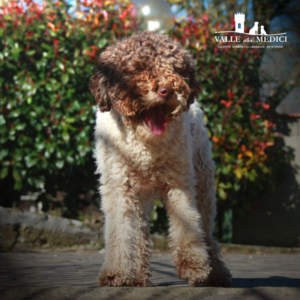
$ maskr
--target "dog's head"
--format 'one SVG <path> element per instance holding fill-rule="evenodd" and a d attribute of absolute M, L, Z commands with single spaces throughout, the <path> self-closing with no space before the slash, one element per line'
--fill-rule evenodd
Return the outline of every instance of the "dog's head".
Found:
<path fill-rule="evenodd" d="M 200 88 L 196 80 L 196 74 L 194 62 L 188 52 L 175 42 L 165 36 L 151 32 L 144 32 L 144 33 L 132 36 L 107 49 L 101 56 L 96 72 L 90 79 L 90 89 L 102 112 L 113 109 L 119 112 L 124 118 L 125 125 L 130 124 L 148 126 L 153 135 L 161 135 L 166 130 L 167 124 L 171 122 L 183 112 L 188 110 L 190 105 L 198 95 Z"/>

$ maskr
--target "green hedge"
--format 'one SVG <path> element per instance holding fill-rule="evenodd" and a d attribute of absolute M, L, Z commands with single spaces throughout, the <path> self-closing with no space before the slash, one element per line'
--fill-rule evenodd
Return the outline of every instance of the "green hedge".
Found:
<path fill-rule="evenodd" d="M 93 73 L 100 52 L 109 44 L 130 32 L 119 15 L 127 6 L 122 2 L 117 10 L 112 5 L 103 12 L 98 5 L 93 6 L 93 10 L 86 4 L 75 18 L 68 5 L 62 2 L 56 2 L 45 9 L 33 1 L 27 1 L 25 9 L 17 1 L 2 10 L 0 17 L 0 96 L 1 101 L 0 116 L 0 158 L 1 166 L 0 175 L 2 183 L 2 200 L 13 201 L 11 194 L 14 189 L 17 195 L 40 188 L 40 181 L 45 182 L 46 191 L 54 196 L 58 190 L 67 192 L 66 211 L 75 213 L 83 194 L 95 194 L 97 189 L 94 173 L 95 168 L 92 156 L 94 118 L 96 110 L 95 102 L 88 88 L 89 78 Z"/>
<path fill-rule="evenodd" d="M 58 1 L 43 9 L 33 1 L 27 0 L 25 9 L 16 1 L 1 11 L 0 18 L 0 127 L 1 197 L 12 201 L 11 194 L 14 190 L 15 197 L 28 191 L 38 190 L 40 181 L 45 182 L 46 191 L 54 196 L 56 191 L 65 191 L 68 195 L 65 202 L 65 211 L 71 215 L 75 215 L 83 195 L 96 195 L 97 185 L 94 173 L 94 164 L 92 156 L 94 116 L 96 108 L 93 98 L 88 89 L 88 81 L 93 72 L 98 56 L 105 47 L 119 39 L 132 33 L 130 13 L 133 4 L 107 2 L 104 10 L 99 1 L 91 2 L 84 1 L 80 11 L 74 16 L 65 3 Z M 280 163 L 287 161 L 292 157 L 282 149 L 282 143 L 276 140 L 276 127 L 268 115 L 269 104 L 260 104 L 258 93 L 259 89 L 258 72 L 261 54 L 257 50 L 218 48 L 213 37 L 213 33 L 218 25 L 211 25 L 204 14 L 201 19 L 190 18 L 176 23 L 170 34 L 190 50 L 196 60 L 199 73 L 199 79 L 204 88 L 198 100 L 203 104 L 210 136 L 213 142 L 214 158 L 217 165 L 217 187 L 218 203 L 221 213 L 233 207 L 243 210 L 259 192 L 275 184 Z M 229 28 L 233 24 L 225 24 Z"/>
<path fill-rule="evenodd" d="M 203 87 L 203 91 L 198 100 L 202 104 L 206 119 L 209 135 L 213 143 L 213 156 L 216 163 L 216 183 L 218 203 L 219 228 L 220 236 L 222 236 L 222 226 L 226 210 L 232 216 L 231 208 L 236 213 L 242 213 L 250 206 L 253 199 L 277 184 L 282 164 L 290 162 L 293 158 L 293 152 L 291 148 L 285 147 L 282 139 L 276 129 L 276 117 L 272 112 L 275 108 L 269 103 L 261 103 L 259 97 L 259 90 L 261 85 L 260 78 L 264 78 L 263 74 L 259 74 L 260 64 L 263 52 L 258 48 L 218 48 L 213 32 L 220 31 L 220 24 L 211 24 L 205 14 L 200 18 L 196 19 L 190 18 L 177 24 L 172 35 L 188 48 L 196 59 L 199 76 L 199 81 Z M 235 25 L 233 21 L 223 25 L 222 30 L 234 31 Z M 231 42 L 226 44 L 232 46 Z M 225 42 L 222 46 L 226 46 Z"/>

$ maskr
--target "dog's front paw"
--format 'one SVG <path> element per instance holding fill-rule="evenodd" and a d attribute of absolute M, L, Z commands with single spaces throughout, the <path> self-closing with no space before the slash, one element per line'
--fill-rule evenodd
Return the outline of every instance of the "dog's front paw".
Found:
<path fill-rule="evenodd" d="M 98 284 L 101 286 L 111 286 L 115 287 L 128 286 L 134 286 L 134 280 L 129 276 L 124 274 L 118 273 L 115 274 L 107 272 L 104 270 L 105 271 L 101 271 L 98 277 Z"/>
<path fill-rule="evenodd" d="M 140 279 L 136 278 L 134 282 L 134 286 L 139 287 L 145 287 L 149 286 L 150 282 L 149 279 Z"/>
<path fill-rule="evenodd" d="M 188 281 L 189 284 L 193 285 L 197 285 L 205 282 L 206 281 L 211 270 L 209 266 L 207 265 L 204 266 L 200 268 L 196 268 L 191 266 L 190 267 L 186 266 L 178 267 L 178 278 L 180 278 Z"/>

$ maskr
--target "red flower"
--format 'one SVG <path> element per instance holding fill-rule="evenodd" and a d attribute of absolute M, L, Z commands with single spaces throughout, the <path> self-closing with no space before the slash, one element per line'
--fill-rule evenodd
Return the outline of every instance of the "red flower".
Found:
<path fill-rule="evenodd" d="M 189 27 L 186 26 L 184 29 L 187 35 L 188 34 L 189 35 L 190 34 L 190 30 Z"/>
<path fill-rule="evenodd" d="M 250 113 L 250 118 L 254 120 L 259 118 L 262 116 L 258 115 L 255 115 L 253 112 L 251 115 Z"/>
<path fill-rule="evenodd" d="M 232 104 L 233 102 L 232 101 L 228 101 L 228 102 L 224 100 L 221 100 L 220 103 L 224 104 L 226 108 L 229 108 Z"/>
<path fill-rule="evenodd" d="M 90 46 L 93 50 L 94 51 L 86 50 L 85 53 L 90 54 L 89 60 L 96 59 L 94 60 L 98 60 L 97 55 L 97 46 L 93 45 Z"/>
<path fill-rule="evenodd" d="M 124 20 L 125 18 L 128 14 L 128 13 L 126 10 L 122 12 L 119 17 L 121 20 Z"/>
<path fill-rule="evenodd" d="M 242 146 L 241 144 L 240 150 L 243 152 L 247 151 L 246 150 L 246 146 L 243 144 Z"/>
<path fill-rule="evenodd" d="M 56 31 L 56 28 L 54 24 L 50 22 L 48 22 L 47 25 L 49 27 L 54 31 Z"/>
<path fill-rule="evenodd" d="M 208 24 L 208 16 L 205 14 L 203 14 L 202 18 L 203 22 L 205 25 Z"/>
<path fill-rule="evenodd" d="M 234 96 L 234 94 L 229 88 L 227 91 L 227 96 L 229 100 L 232 100 Z"/>
<path fill-rule="evenodd" d="M 212 138 L 212 142 L 213 140 L 216 144 L 219 140 L 218 137 L 214 136 L 212 136 L 211 140 Z"/>
<path fill-rule="evenodd" d="M 266 110 L 270 109 L 270 104 L 264 103 L 262 103 L 263 108 Z"/>

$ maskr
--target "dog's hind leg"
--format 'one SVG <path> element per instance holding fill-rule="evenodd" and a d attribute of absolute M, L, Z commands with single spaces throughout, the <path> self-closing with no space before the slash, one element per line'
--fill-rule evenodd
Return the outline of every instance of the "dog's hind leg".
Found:
<path fill-rule="evenodd" d="M 205 285 L 210 286 L 222 286 L 224 287 L 231 286 L 231 275 L 225 264 L 221 259 L 220 248 L 213 236 L 214 226 L 214 221 L 216 214 L 215 186 L 214 171 L 214 164 L 207 152 L 203 151 L 200 157 L 200 150 L 197 156 L 195 154 L 194 160 L 195 170 L 197 181 L 196 187 L 197 195 L 196 197 L 197 201 L 197 207 L 201 215 L 202 227 L 205 233 L 205 240 L 208 247 L 208 251 L 210 262 L 211 271 L 205 282 Z M 202 156 L 206 156 L 204 160 Z"/>

